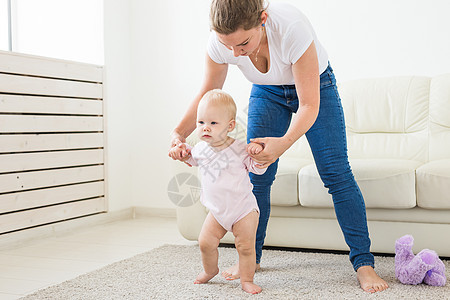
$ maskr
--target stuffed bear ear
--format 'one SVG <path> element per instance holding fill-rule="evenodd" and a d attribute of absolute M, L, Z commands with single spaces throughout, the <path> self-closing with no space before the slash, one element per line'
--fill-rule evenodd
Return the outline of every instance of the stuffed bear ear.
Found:
<path fill-rule="evenodd" d="M 410 235 L 406 235 L 396 240 L 395 247 L 395 255 L 396 253 L 395 260 L 396 264 L 411 260 L 414 256 L 412 249 L 414 238 Z"/>
<path fill-rule="evenodd" d="M 412 246 L 414 241 L 414 239 L 412 235 L 405 235 L 400 238 L 396 240 L 396 243 L 399 243 L 405 245 L 407 244 Z"/>

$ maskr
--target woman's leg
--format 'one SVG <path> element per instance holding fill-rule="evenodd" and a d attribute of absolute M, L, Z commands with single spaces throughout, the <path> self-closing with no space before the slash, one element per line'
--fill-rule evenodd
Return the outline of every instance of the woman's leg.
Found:
<path fill-rule="evenodd" d="M 321 98 L 319 114 L 314 124 L 306 134 L 318 171 L 323 182 L 328 191 L 332 196 L 336 215 L 346 242 L 350 249 L 350 260 L 355 270 L 364 265 L 374 266 L 374 258 L 370 251 L 370 242 L 367 224 L 364 200 L 359 188 L 355 180 L 348 161 L 344 116 L 332 69 L 328 68 L 321 76 Z"/>
<path fill-rule="evenodd" d="M 336 215 L 346 242 L 350 249 L 350 259 L 362 289 L 370 293 L 385 290 L 389 285 L 374 272 L 374 258 L 370 251 L 370 240 L 368 231 L 364 199 L 355 180 L 348 161 L 344 115 L 332 70 L 330 66 L 321 76 L 321 98 L 319 115 L 315 123 L 306 134 L 309 143 L 321 178 L 333 199 Z"/>
<path fill-rule="evenodd" d="M 251 138 L 266 137 L 282 137 L 286 132 L 289 127 L 292 115 L 298 108 L 298 101 L 295 92 L 295 88 L 282 86 L 268 86 L 254 85 L 250 97 L 248 113 L 247 136 L 248 143 Z M 275 179 L 278 165 L 278 160 L 277 160 L 269 166 L 265 173 L 261 175 L 256 175 L 250 172 L 250 178 L 254 187 L 253 192 L 257 200 L 260 211 L 259 223 L 256 235 L 256 264 L 260 263 L 265 236 L 270 213 L 270 193 L 272 184 Z"/>

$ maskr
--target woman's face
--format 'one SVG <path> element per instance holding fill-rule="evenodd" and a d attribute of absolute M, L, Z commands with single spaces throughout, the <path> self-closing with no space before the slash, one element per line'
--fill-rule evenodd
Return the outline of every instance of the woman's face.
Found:
<path fill-rule="evenodd" d="M 226 46 L 229 50 L 233 51 L 234 57 L 243 56 L 247 56 L 251 54 L 256 51 L 259 47 L 261 40 L 263 36 L 263 31 L 261 26 L 259 26 L 249 30 L 239 29 L 233 33 L 226 35 L 217 33 L 218 38 L 220 42 Z"/>

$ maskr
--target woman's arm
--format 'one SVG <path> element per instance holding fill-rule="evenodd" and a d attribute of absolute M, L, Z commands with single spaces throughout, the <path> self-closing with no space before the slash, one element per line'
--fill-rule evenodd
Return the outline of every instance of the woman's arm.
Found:
<path fill-rule="evenodd" d="M 312 127 L 319 113 L 320 99 L 320 78 L 318 60 L 314 41 L 312 43 L 304 54 L 292 67 L 299 103 L 299 108 L 295 116 L 293 117 L 292 122 L 287 132 L 283 137 L 289 146 L 286 150 Z"/>
<path fill-rule="evenodd" d="M 227 76 L 228 64 L 219 64 L 215 62 L 206 53 L 205 74 L 203 82 L 199 92 L 189 106 L 185 114 L 180 122 L 172 132 L 171 141 L 171 148 L 185 142 L 187 137 L 196 129 L 196 120 L 198 104 L 205 93 L 213 89 L 221 89 Z M 180 156 L 173 157 L 171 158 L 180 160 L 187 152 L 183 151 Z"/>
<path fill-rule="evenodd" d="M 320 76 L 318 66 L 318 59 L 314 43 L 313 41 L 309 47 L 296 63 L 292 65 L 292 70 L 299 101 L 299 107 L 297 112 L 294 117 L 288 130 L 284 136 L 280 138 L 275 138 L 271 137 L 252 139 L 253 142 L 264 144 L 264 149 L 261 153 L 251 156 L 263 166 L 261 167 L 267 167 L 277 159 L 303 135 L 312 127 L 318 115 L 320 102 Z"/>

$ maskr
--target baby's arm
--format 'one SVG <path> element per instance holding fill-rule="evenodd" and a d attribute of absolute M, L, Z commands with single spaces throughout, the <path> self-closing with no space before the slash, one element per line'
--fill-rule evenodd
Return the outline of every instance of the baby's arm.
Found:
<path fill-rule="evenodd" d="M 197 165 L 191 154 L 192 147 L 189 145 L 185 143 L 181 144 L 180 144 L 173 147 L 169 150 L 169 156 L 173 158 L 176 157 L 182 157 L 181 160 L 189 166 Z"/>
<path fill-rule="evenodd" d="M 244 163 L 246 166 L 249 172 L 259 175 L 263 174 L 268 169 L 266 168 L 259 168 L 260 165 L 251 158 L 250 154 L 255 155 L 261 152 L 264 148 L 261 144 L 250 142 L 247 146 L 247 155 L 244 161 Z"/>

